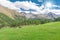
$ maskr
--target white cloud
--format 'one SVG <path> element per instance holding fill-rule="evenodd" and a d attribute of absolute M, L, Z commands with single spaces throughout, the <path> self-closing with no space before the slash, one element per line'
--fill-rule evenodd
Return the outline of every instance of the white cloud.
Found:
<path fill-rule="evenodd" d="M 60 8 L 60 6 L 56 5 L 53 5 L 53 7 L 57 7 Z"/>
<path fill-rule="evenodd" d="M 25 9 L 23 10 L 27 10 L 32 9 L 37 11 L 35 12 L 32 11 L 32 13 L 39 14 L 39 13 L 52 12 L 59 14 L 60 12 L 60 10 L 54 10 L 46 9 L 46 5 L 45 7 L 43 3 L 42 6 L 38 7 L 40 6 L 36 6 L 39 5 L 30 1 L 29 2 L 27 1 L 21 1 L 23 2 L 18 1 L 14 2 L 15 3 L 8 1 L 10 0 L 0 0 L 0 5 L 2 5 L 11 9 L 16 10 L 20 12 L 23 11 L 19 8 Z M 60 8 L 60 6 L 56 5 L 52 5 L 52 7 L 56 7 Z M 29 11 L 24 11 L 27 13 L 29 13 Z M 41 0 L 40 1 L 41 3 Z"/>
<path fill-rule="evenodd" d="M 60 10 L 54 10 L 56 9 L 52 10 L 49 10 L 52 12 L 56 14 L 60 14 Z"/>
<path fill-rule="evenodd" d="M 29 10 L 30 9 L 35 10 L 38 15 L 38 12 L 41 12 L 41 8 L 43 8 L 36 5 L 39 5 L 30 1 L 29 2 L 27 1 L 19 2 L 21 1 L 16 1 L 14 4 L 16 7 L 21 8 L 25 10 Z M 25 11 L 28 12 L 30 11 Z M 33 14 L 33 11 L 32 12 Z"/>
<path fill-rule="evenodd" d="M 39 4 L 36 4 L 30 1 L 31 2 L 25 1 L 21 2 L 17 1 L 14 3 L 16 7 L 21 8 L 27 10 L 31 9 L 35 10 L 39 10 L 40 8 L 41 7 L 37 6 Z"/>
<path fill-rule="evenodd" d="M 19 11 L 20 10 L 21 12 L 20 8 L 24 9 L 25 10 L 29 10 L 30 9 L 38 11 L 40 11 L 40 7 L 36 5 L 39 5 L 30 1 L 29 2 L 27 1 L 20 2 L 20 1 L 13 2 L 15 3 L 8 1 L 10 0 L 0 0 L 0 5 L 7 7 L 11 9 L 18 10 Z"/>
<path fill-rule="evenodd" d="M 19 8 L 15 7 L 13 3 L 8 0 L 0 0 L 0 5 L 7 7 L 11 9 L 14 9 L 15 10 Z"/>

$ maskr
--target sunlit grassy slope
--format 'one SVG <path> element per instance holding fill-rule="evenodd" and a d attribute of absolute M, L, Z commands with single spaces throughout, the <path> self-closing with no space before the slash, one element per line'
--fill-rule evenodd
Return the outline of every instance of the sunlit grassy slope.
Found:
<path fill-rule="evenodd" d="M 0 40 L 60 40 L 60 22 L 52 22 L 54 23 L 50 23 L 39 25 L 35 25 L 25 26 L 21 28 L 4 28 L 0 29 Z"/>

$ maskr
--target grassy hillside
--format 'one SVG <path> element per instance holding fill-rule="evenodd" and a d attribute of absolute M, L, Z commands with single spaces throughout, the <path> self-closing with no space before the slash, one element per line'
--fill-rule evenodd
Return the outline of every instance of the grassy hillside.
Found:
<path fill-rule="evenodd" d="M 45 24 L 37 25 L 24 26 L 21 28 L 4 28 L 0 29 L 0 40 L 60 40 L 60 22 L 55 22 L 53 23 L 54 22 Z"/>

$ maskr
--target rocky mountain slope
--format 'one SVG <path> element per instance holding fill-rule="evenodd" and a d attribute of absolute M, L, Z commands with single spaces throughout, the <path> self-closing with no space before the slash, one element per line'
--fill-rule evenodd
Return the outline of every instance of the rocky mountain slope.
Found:
<path fill-rule="evenodd" d="M 20 13 L 15 10 L 10 9 L 2 6 L 0 4 L 0 13 L 2 13 L 12 18 L 16 15 L 20 15 Z"/>
<path fill-rule="evenodd" d="M 39 18 L 37 19 L 43 18 L 48 19 L 52 19 L 52 20 L 60 16 L 59 14 L 59 16 L 54 13 L 50 12 L 49 13 L 39 14 L 27 13 L 20 13 L 23 15 L 27 18 Z"/>
<path fill-rule="evenodd" d="M 59 17 L 59 16 L 51 12 L 42 14 L 38 14 L 28 13 L 23 13 L 25 12 L 20 13 L 15 10 L 9 9 L 0 5 L 0 13 L 2 13 L 12 18 L 17 15 L 18 16 L 25 16 L 27 18 L 40 18 L 53 19 Z"/>

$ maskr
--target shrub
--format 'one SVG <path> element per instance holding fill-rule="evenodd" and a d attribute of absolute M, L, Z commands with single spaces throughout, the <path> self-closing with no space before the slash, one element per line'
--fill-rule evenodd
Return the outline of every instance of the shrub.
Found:
<path fill-rule="evenodd" d="M 60 21 L 60 17 L 56 18 L 55 17 L 55 21 Z"/>

